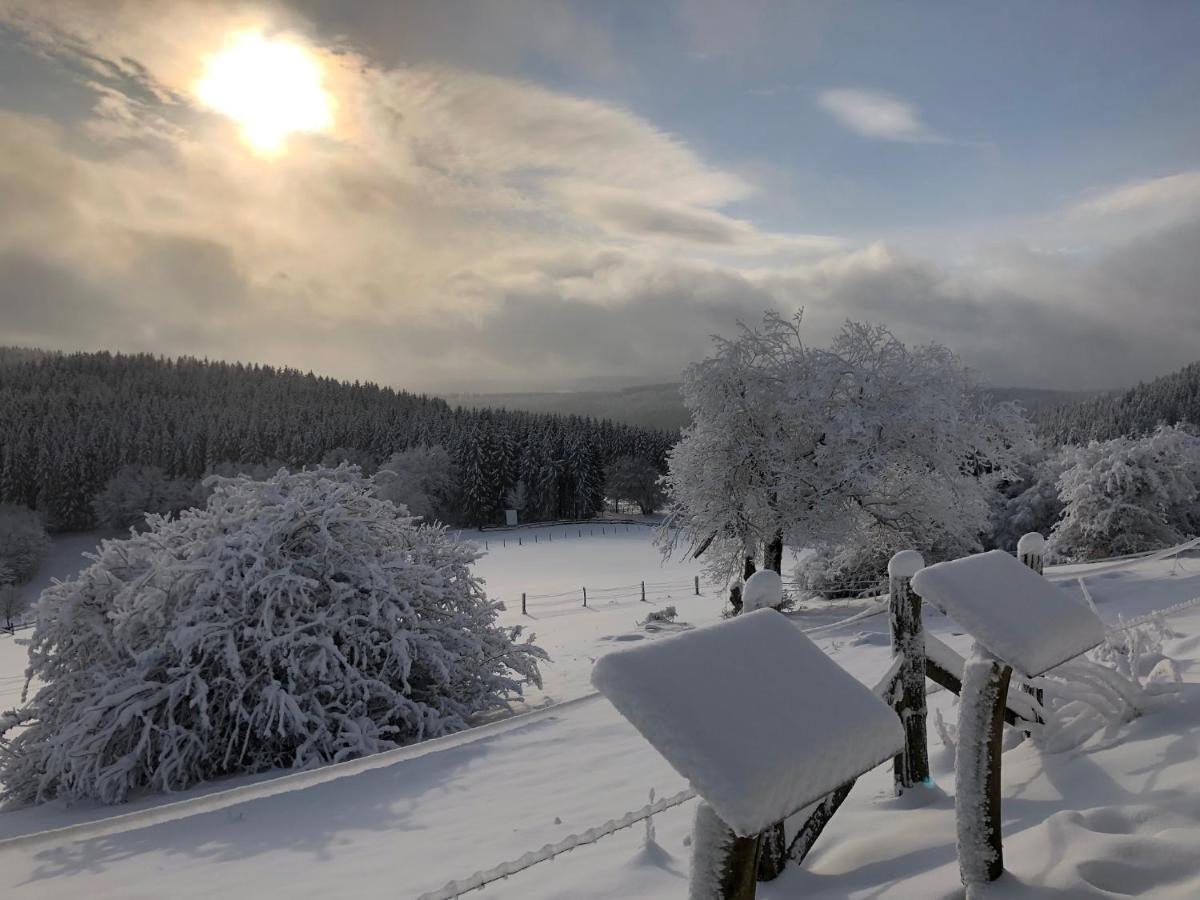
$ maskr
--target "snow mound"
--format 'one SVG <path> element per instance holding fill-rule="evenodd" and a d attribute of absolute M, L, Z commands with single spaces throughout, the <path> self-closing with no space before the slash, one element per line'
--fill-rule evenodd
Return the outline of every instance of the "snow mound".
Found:
<path fill-rule="evenodd" d="M 927 567 L 914 576 L 912 586 L 917 593 L 963 626 L 978 642 L 1025 677 L 1034 677 L 1104 642 L 1104 627 L 1095 614 L 1050 582 L 1001 550 L 995 550 Z"/>
<path fill-rule="evenodd" d="M 772 570 L 761 570 L 752 575 L 745 583 L 743 594 L 743 612 L 748 613 L 759 609 L 779 607 L 783 598 L 783 589 L 781 576 Z"/>
<path fill-rule="evenodd" d="M 793 813 L 898 753 L 903 744 L 903 730 L 895 713 L 774 610 L 758 610 L 712 626 L 610 653 L 595 663 L 591 681 L 739 835 L 749 836 Z"/>

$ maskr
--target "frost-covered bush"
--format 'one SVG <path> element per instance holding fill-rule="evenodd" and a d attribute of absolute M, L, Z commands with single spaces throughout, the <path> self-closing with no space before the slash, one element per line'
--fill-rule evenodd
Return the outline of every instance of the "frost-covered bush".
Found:
<path fill-rule="evenodd" d="M 497 609 L 469 568 L 478 555 L 472 545 L 454 542 L 440 529 L 418 525 L 372 493 L 370 482 L 355 468 L 343 467 L 290 474 L 282 471 L 263 483 L 241 478 L 219 480 L 204 509 L 189 509 L 174 519 L 152 515 L 147 532 L 101 543 L 91 565 L 72 580 L 48 587 L 38 603 L 28 674 L 43 685 L 25 707 L 0 719 L 0 778 L 8 797 L 30 802 L 59 797 L 118 802 L 137 789 L 175 790 L 222 775 L 281 767 L 301 769 L 367 754 L 461 729 L 477 714 L 500 707 L 528 681 L 538 683 L 542 650 L 496 623 Z"/>
<path fill-rule="evenodd" d="M 1066 465 L 1058 481 L 1059 493 L 1065 512 L 1050 536 L 1049 548 L 1056 556 L 1083 560 L 1153 549 L 1176 543 L 1200 528 L 1200 440 L 1183 427 L 1163 426 L 1144 438 L 1123 437 L 1064 450 Z"/>
<path fill-rule="evenodd" d="M 45 558 L 50 543 L 42 518 L 35 512 L 26 507 L 13 504 L 0 504 L 0 566 L 8 570 L 11 583 L 23 584 L 33 577 Z"/>
<path fill-rule="evenodd" d="M 140 529 L 146 527 L 146 514 L 170 515 L 191 507 L 197 502 L 195 482 L 184 478 L 170 478 L 159 468 L 152 466 L 125 466 L 109 479 L 104 488 L 91 502 L 98 524 L 103 528 L 125 530 L 132 527 Z"/>

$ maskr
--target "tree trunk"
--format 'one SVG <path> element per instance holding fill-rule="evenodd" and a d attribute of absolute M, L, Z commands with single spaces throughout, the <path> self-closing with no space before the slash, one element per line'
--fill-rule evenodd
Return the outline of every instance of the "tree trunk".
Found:
<path fill-rule="evenodd" d="M 740 584 L 735 584 L 730 589 L 730 594 L 729 601 L 733 609 L 733 615 L 740 615 L 743 606 L 742 593 L 742 588 Z M 756 572 L 756 568 L 753 556 L 747 555 L 744 559 L 743 573 L 742 578 L 743 582 L 751 577 Z"/>
<path fill-rule="evenodd" d="M 1001 749 L 1007 691 L 1012 669 L 994 657 L 977 643 L 964 668 L 959 714 L 955 801 L 958 853 L 962 882 L 968 886 L 988 883 L 997 879 L 1004 871 L 1001 826 Z"/>
<path fill-rule="evenodd" d="M 688 900 L 754 900 L 756 889 L 756 873 L 759 862 L 760 845 L 757 837 L 739 837 L 716 814 L 708 804 L 702 801 L 697 809 L 693 833 L 692 870 Z"/>
<path fill-rule="evenodd" d="M 764 568 L 771 570 L 782 575 L 783 543 L 783 537 L 781 532 L 777 531 L 772 539 L 766 546 L 764 550 Z"/>

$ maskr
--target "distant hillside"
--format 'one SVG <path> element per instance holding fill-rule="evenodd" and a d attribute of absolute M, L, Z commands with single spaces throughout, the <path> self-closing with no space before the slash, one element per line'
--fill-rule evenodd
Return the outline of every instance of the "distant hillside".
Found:
<path fill-rule="evenodd" d="M 1069 403 L 1044 406 L 1034 411 L 1033 418 L 1041 433 L 1056 443 L 1085 443 L 1090 440 L 1106 440 L 1123 435 L 1145 434 L 1160 424 L 1192 423 L 1200 425 L 1200 362 L 1189 365 L 1178 371 L 1120 392 L 1112 392 Z"/>
<path fill-rule="evenodd" d="M 550 393 L 462 394 L 443 394 L 448 403 L 466 408 L 497 408 L 563 415 L 577 415 L 608 419 L 642 427 L 674 431 L 682 429 L 690 420 L 682 402 L 679 384 L 657 384 L 622 388 L 617 390 L 588 390 Z"/>
<path fill-rule="evenodd" d="M 1086 391 L 1068 391 L 1046 388 L 996 387 L 984 388 L 984 393 L 997 402 L 1015 401 L 1020 404 L 1030 413 L 1043 407 L 1076 402 L 1096 396 L 1098 392 Z"/>

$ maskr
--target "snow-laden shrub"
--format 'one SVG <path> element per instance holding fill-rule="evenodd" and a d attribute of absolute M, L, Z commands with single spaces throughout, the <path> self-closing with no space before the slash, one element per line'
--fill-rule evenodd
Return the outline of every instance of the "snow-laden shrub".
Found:
<path fill-rule="evenodd" d="M 0 504 L 0 566 L 8 570 L 11 582 L 15 584 L 23 584 L 33 577 L 45 558 L 50 542 L 42 519 L 39 514 L 26 507 L 13 504 Z"/>
<path fill-rule="evenodd" d="M 375 495 L 358 469 L 343 467 L 290 474 L 282 470 L 267 481 L 220 479 L 204 508 L 187 510 L 174 519 L 152 515 L 147 532 L 101 543 L 91 565 L 72 580 L 49 587 L 39 600 L 27 674 L 44 685 L 25 707 L 0 719 L 0 777 L 8 797 L 30 802 L 59 797 L 119 802 L 136 789 L 175 790 L 221 775 L 277 768 L 305 768 L 367 754 L 461 729 L 478 714 L 501 706 L 528 681 L 539 682 L 537 662 L 545 652 L 496 624 L 497 608 L 469 568 L 479 553 L 436 528 L 420 526 Z"/>
<path fill-rule="evenodd" d="M 146 515 L 151 514 L 170 515 L 194 506 L 197 501 L 195 482 L 185 478 L 170 478 L 159 467 L 134 465 L 123 467 L 107 482 L 104 489 L 91 501 L 97 523 L 103 528 L 125 530 L 131 527 L 141 529 L 146 527 Z"/>
<path fill-rule="evenodd" d="M 1058 481 L 1059 493 L 1065 512 L 1050 536 L 1049 549 L 1057 556 L 1079 560 L 1143 551 L 1176 543 L 1200 528 L 1200 440 L 1183 427 L 1163 426 L 1144 438 L 1120 438 L 1065 450 L 1067 464 Z"/>

